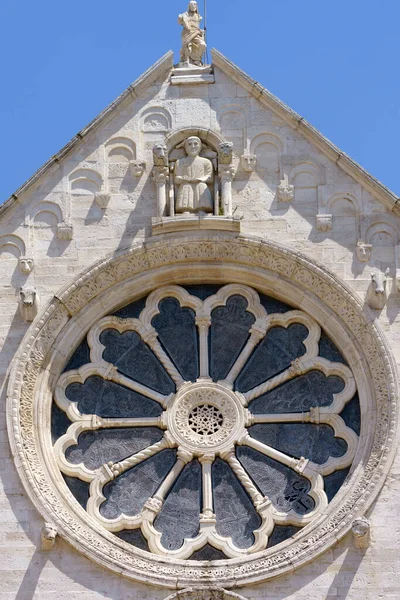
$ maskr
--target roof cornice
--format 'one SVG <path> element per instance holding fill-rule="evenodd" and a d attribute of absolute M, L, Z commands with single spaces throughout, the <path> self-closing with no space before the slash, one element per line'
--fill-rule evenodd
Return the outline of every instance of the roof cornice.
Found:
<path fill-rule="evenodd" d="M 173 67 L 173 51 L 170 50 L 151 67 L 136 80 L 114 101 L 77 134 L 56 154 L 42 166 L 14 193 L 0 206 L 0 217 L 12 206 L 19 201 L 19 197 L 26 191 L 54 166 L 60 163 L 60 161 L 78 145 L 80 141 L 96 128 L 117 108 L 128 98 L 136 98 L 162 75 Z"/>
<path fill-rule="evenodd" d="M 345 172 L 352 177 L 378 200 L 382 202 L 388 209 L 400 216 L 400 199 L 396 195 L 377 179 L 370 174 L 357 163 L 325 137 L 315 128 L 302 117 L 281 101 L 258 82 L 249 76 L 217 50 L 212 49 L 213 64 L 245 89 L 265 106 L 276 114 L 293 128 L 299 132 Z"/>

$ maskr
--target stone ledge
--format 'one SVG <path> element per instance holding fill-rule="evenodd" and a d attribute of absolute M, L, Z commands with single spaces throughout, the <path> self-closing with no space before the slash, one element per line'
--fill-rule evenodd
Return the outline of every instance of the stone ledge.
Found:
<path fill-rule="evenodd" d="M 201 216 L 189 215 L 187 216 L 181 216 L 158 218 L 152 218 L 152 235 L 158 235 L 175 232 L 184 231 L 203 230 L 224 231 L 240 233 L 241 225 L 238 219 L 221 216 Z"/>
<path fill-rule="evenodd" d="M 171 81 L 171 85 L 186 85 L 209 84 L 215 83 L 215 77 L 211 66 L 207 66 L 203 67 L 178 67 L 172 70 Z"/>

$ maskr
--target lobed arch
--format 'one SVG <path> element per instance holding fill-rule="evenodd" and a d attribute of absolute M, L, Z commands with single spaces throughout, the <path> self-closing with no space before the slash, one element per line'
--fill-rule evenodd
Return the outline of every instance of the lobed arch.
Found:
<path fill-rule="evenodd" d="M 20 237 L 13 234 L 6 235 L 0 236 L 0 256 L 4 253 L 9 253 L 14 255 L 18 259 L 26 254 L 26 249 L 25 242 Z"/>
<path fill-rule="evenodd" d="M 130 138 L 123 136 L 112 138 L 105 144 L 107 159 L 111 162 L 128 162 L 132 161 L 136 159 L 136 144 Z"/>

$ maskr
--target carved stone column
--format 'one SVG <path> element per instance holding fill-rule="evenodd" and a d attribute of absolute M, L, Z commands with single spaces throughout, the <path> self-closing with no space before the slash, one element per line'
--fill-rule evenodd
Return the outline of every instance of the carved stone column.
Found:
<path fill-rule="evenodd" d="M 234 175 L 234 170 L 232 165 L 233 155 L 233 144 L 230 142 L 224 142 L 219 145 L 219 151 L 218 155 L 219 161 L 219 175 L 221 183 L 221 192 L 222 208 L 224 216 L 231 217 L 233 212 L 232 203 L 232 183 Z"/>
<path fill-rule="evenodd" d="M 163 144 L 156 144 L 153 149 L 153 158 L 154 162 L 153 175 L 153 179 L 156 184 L 157 194 L 157 213 L 158 217 L 163 217 L 167 216 L 167 184 L 169 180 L 169 164 L 167 147 Z"/>
<path fill-rule="evenodd" d="M 168 167 L 154 167 L 153 172 L 153 178 L 157 188 L 157 213 L 159 217 L 167 216 L 167 184 L 169 180 L 169 171 Z"/>

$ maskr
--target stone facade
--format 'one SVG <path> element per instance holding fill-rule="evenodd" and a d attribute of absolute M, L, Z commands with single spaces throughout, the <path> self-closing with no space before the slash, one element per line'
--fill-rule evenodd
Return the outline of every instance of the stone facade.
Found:
<path fill-rule="evenodd" d="M 168 598 L 176 587 L 191 587 L 197 582 L 193 574 L 163 570 L 146 580 L 127 565 L 118 569 L 113 557 L 95 558 L 89 542 L 81 543 L 78 530 L 74 544 L 61 523 L 57 528 L 47 506 L 40 504 L 24 462 L 35 442 L 23 427 L 46 426 L 46 414 L 22 421 L 36 367 L 51 376 L 70 356 L 80 334 L 126 298 L 125 305 L 141 285 L 144 292 L 169 283 L 215 281 L 272 289 L 277 297 L 305 310 L 319 321 L 345 353 L 349 363 L 377 372 L 370 380 L 380 394 L 388 393 L 376 410 L 370 405 L 372 427 L 363 429 L 363 455 L 354 478 L 354 494 L 364 471 L 373 474 L 362 505 L 352 506 L 343 494 L 343 507 L 349 512 L 329 530 L 329 544 L 316 528 L 311 562 L 304 547 L 289 555 L 276 571 L 268 564 L 261 575 L 224 574 L 204 570 L 198 581 L 214 588 L 221 582 L 247 599 L 298 600 L 330 598 L 344 600 L 384 598 L 394 600 L 400 596 L 398 577 L 400 530 L 397 526 L 400 463 L 397 455 L 381 492 L 376 498 L 395 451 L 396 410 L 395 401 L 397 393 L 395 362 L 400 363 L 400 259 L 399 248 L 400 214 L 398 199 L 291 111 L 214 50 L 213 69 L 204 74 L 178 74 L 169 52 L 1 207 L 0 265 L 3 287 L 0 300 L 3 317 L 0 326 L 1 353 L 0 466 L 0 600 L 28 599 Z M 220 194 L 219 211 L 209 216 L 160 214 L 160 185 L 166 185 L 165 203 L 171 199 L 171 165 L 154 163 L 154 146 L 164 146 L 168 155 L 190 136 L 197 136 L 210 149 L 216 185 L 209 188 L 212 195 Z M 381 412 L 380 462 L 368 471 L 375 416 Z M 29 353 L 41 335 L 40 360 L 21 380 Z M 54 336 L 68 331 L 52 356 L 47 356 Z M 226 162 L 218 144 L 232 142 L 233 154 Z M 208 594 L 230 597 L 236 594 L 213 590 Z M 340 331 L 340 321 L 350 329 L 346 335 Z M 295 263 L 304 269 L 303 275 L 296 275 Z M 11 452 L 7 432 L 7 419 L 12 443 Z"/>

